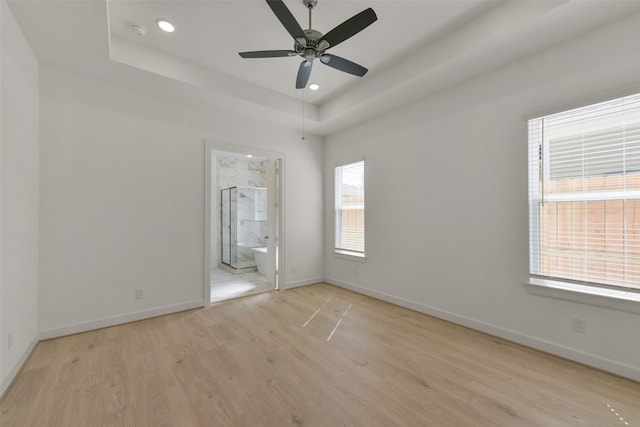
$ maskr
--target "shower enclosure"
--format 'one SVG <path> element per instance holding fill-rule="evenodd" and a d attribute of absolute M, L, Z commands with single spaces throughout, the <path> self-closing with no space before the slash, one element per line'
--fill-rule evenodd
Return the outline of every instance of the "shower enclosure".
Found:
<path fill-rule="evenodd" d="M 236 269 L 248 269 L 257 267 L 252 248 L 267 246 L 267 188 L 237 186 L 221 190 L 221 211 L 222 237 L 221 241 L 222 263 Z"/>

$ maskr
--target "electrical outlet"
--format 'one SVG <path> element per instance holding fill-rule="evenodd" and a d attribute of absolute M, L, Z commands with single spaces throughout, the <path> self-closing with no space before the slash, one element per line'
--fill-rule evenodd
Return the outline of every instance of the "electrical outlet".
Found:
<path fill-rule="evenodd" d="M 140 289 L 136 289 L 135 292 L 135 299 L 143 299 L 143 290 Z"/>
<path fill-rule="evenodd" d="M 293 266 L 291 268 L 291 273 L 294 274 L 296 273 L 296 268 L 297 267 Z"/>
<path fill-rule="evenodd" d="M 571 320 L 572 330 L 579 333 L 585 333 L 586 331 L 586 323 L 584 319 L 576 318 L 572 318 Z"/>
<path fill-rule="evenodd" d="M 7 339 L 7 348 L 10 349 L 12 348 L 13 344 L 13 332 L 9 332 Z"/>
<path fill-rule="evenodd" d="M 357 276 L 358 272 L 357 269 L 354 268 L 353 271 L 353 275 L 354 277 Z"/>

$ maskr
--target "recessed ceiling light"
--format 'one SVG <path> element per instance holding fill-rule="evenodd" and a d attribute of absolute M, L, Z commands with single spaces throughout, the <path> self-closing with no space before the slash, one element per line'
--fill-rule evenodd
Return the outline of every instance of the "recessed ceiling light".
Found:
<path fill-rule="evenodd" d="M 319 84 L 315 83 L 313 83 L 309 85 L 309 89 L 315 91 L 319 89 L 320 88 Z"/>
<path fill-rule="evenodd" d="M 251 158 L 254 157 L 250 154 L 247 154 L 246 156 L 247 158 Z"/>
<path fill-rule="evenodd" d="M 170 33 L 175 31 L 175 28 L 173 24 L 166 20 L 162 19 L 159 19 L 156 21 L 159 28 L 166 32 L 170 32 Z"/>

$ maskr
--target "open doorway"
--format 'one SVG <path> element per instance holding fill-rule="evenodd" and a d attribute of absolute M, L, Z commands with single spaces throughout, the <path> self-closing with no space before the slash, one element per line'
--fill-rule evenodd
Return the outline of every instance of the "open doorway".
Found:
<path fill-rule="evenodd" d="M 205 300 L 207 304 L 248 295 L 280 289 L 281 256 L 282 229 L 280 225 L 282 220 L 282 171 L 284 157 L 280 154 L 247 147 L 232 146 L 207 142 L 207 176 L 206 243 Z"/>

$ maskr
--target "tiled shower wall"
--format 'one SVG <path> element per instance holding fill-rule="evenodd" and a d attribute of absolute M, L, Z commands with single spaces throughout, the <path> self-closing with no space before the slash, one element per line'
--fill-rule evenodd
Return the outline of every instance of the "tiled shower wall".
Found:
<path fill-rule="evenodd" d="M 236 186 L 259 187 L 266 187 L 267 171 L 266 161 L 257 161 L 219 156 L 217 159 L 217 171 L 218 199 L 220 190 Z"/>
<path fill-rule="evenodd" d="M 217 217 L 218 229 L 221 230 L 221 190 L 232 187 L 267 187 L 268 161 L 258 161 L 246 159 L 218 156 L 216 163 L 216 178 L 217 186 L 216 190 L 217 208 L 215 213 Z M 251 192 L 245 191 L 237 206 L 240 210 L 244 211 L 243 207 L 251 205 L 251 219 L 260 219 L 261 222 L 245 221 L 250 213 L 244 212 L 238 218 L 242 221 L 241 233 L 238 233 L 238 246 L 249 247 L 266 245 L 264 238 L 266 234 L 266 202 L 264 211 L 254 213 L 264 217 L 262 218 L 254 218 L 253 208 L 255 204 L 254 197 L 259 197 Z M 250 249 L 237 252 L 240 259 L 244 259 L 238 267 L 245 267 L 250 264 L 245 258 L 254 256 Z M 218 239 L 218 253 L 222 255 L 222 239 Z M 221 258 L 229 259 L 229 254 Z"/>

